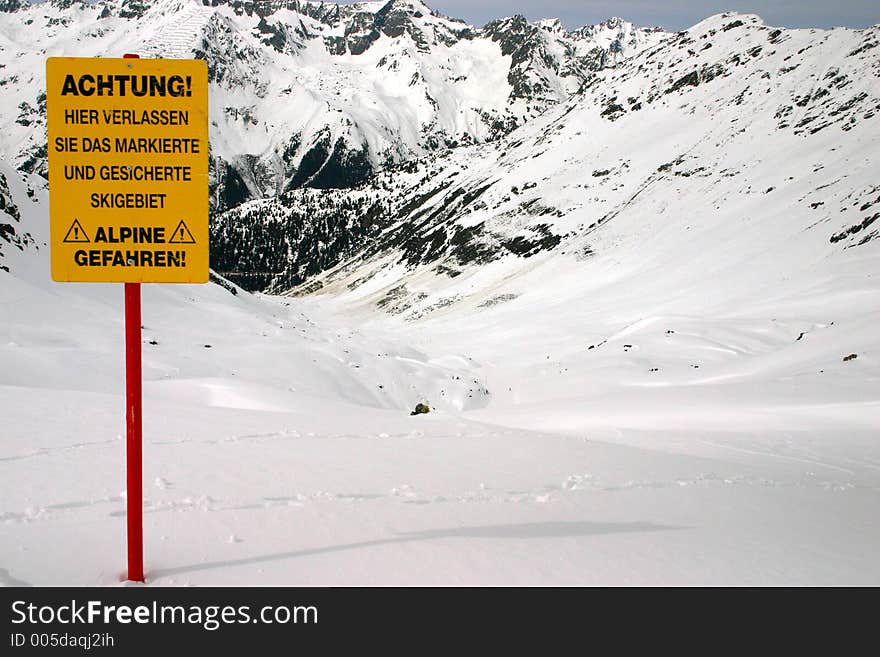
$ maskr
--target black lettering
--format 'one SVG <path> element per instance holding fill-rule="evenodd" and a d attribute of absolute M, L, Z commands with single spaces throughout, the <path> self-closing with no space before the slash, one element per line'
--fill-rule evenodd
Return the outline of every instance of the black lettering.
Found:
<path fill-rule="evenodd" d="M 111 148 L 111 143 L 108 137 L 98 138 L 92 138 L 85 136 L 87 137 L 83 137 L 82 146 L 82 152 L 109 152 Z"/>
<path fill-rule="evenodd" d="M 113 249 L 77 250 L 74 254 L 74 262 L 81 267 L 151 267 L 162 268 L 186 266 L 186 252 L 182 250 L 174 251 L 144 251 Z"/>
<path fill-rule="evenodd" d="M 166 96 L 165 82 L 165 78 L 163 77 L 150 76 L 149 95 L 152 96 Z"/>
<path fill-rule="evenodd" d="M 138 244 L 165 243 L 165 226 L 133 226 L 109 227 L 99 226 L 96 230 L 95 243 L 124 243 L 129 242 Z"/>
<path fill-rule="evenodd" d="M 167 194 L 163 193 L 92 193 L 90 196 L 90 207 L 100 209 L 164 209 Z"/>
<path fill-rule="evenodd" d="M 119 86 L 119 96 L 126 96 L 126 83 L 130 80 L 135 80 L 134 76 L 122 75 L 115 75 L 115 79 Z"/>
<path fill-rule="evenodd" d="M 97 96 L 114 96 L 114 91 L 113 80 L 112 76 L 104 77 L 106 76 L 99 75 L 97 79 Z"/>
<path fill-rule="evenodd" d="M 168 79 L 167 88 L 168 95 L 174 97 L 179 97 L 184 95 L 185 91 L 183 78 L 177 75 L 173 75 Z"/>
<path fill-rule="evenodd" d="M 70 94 L 71 95 L 79 95 L 74 78 L 72 74 L 67 74 L 63 83 L 61 94 L 63 96 Z"/>
<path fill-rule="evenodd" d="M 64 112 L 64 122 L 67 123 L 79 124 L 98 123 L 98 110 L 80 110 L 66 109 Z"/>
<path fill-rule="evenodd" d="M 76 78 L 71 74 L 67 74 L 62 84 L 61 95 L 115 97 L 125 97 L 131 95 L 136 97 L 153 96 L 192 97 L 192 76 L 173 75 L 169 77 L 152 75 L 98 75 L 84 74 Z M 164 110 L 172 115 L 180 116 L 186 113 L 176 110 Z"/>
<path fill-rule="evenodd" d="M 79 78 L 78 85 L 79 95 L 88 96 L 94 95 L 95 91 L 94 85 L 95 81 L 94 77 L 88 74 L 84 74 Z M 86 83 L 91 83 L 92 86 L 86 86 Z"/>
<path fill-rule="evenodd" d="M 66 180 L 94 180 L 95 170 L 92 165 L 64 165 L 64 176 Z"/>
<path fill-rule="evenodd" d="M 146 95 L 148 91 L 148 85 L 147 81 L 146 76 L 133 76 L 131 80 L 131 90 L 133 95 L 137 97 L 142 97 Z M 139 88 L 138 84 L 138 79 L 140 79 L 141 85 Z"/>
<path fill-rule="evenodd" d="M 78 152 L 78 137 L 56 137 L 55 142 L 55 148 L 56 152 Z"/>
<path fill-rule="evenodd" d="M 198 139 L 188 138 L 150 138 L 116 137 L 115 144 L 117 153 L 160 154 L 201 154 L 200 143 Z M 184 125 L 188 120 L 187 112 L 180 112 L 178 124 Z"/>

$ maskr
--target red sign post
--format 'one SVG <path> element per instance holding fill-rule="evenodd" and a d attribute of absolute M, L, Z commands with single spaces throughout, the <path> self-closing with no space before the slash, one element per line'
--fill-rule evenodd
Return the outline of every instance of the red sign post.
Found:
<path fill-rule="evenodd" d="M 141 283 L 125 283 L 125 338 L 126 360 L 126 437 L 127 487 L 128 580 L 144 582 L 143 553 L 142 421 L 142 364 L 141 341 Z"/>
<path fill-rule="evenodd" d="M 125 283 L 125 338 L 126 360 L 126 434 L 127 491 L 127 538 L 128 581 L 144 582 L 143 551 L 143 490 L 142 439 L 142 357 L 141 334 L 141 283 Z M 140 58 L 135 54 L 125 54 L 123 58 L 130 59 Z"/>

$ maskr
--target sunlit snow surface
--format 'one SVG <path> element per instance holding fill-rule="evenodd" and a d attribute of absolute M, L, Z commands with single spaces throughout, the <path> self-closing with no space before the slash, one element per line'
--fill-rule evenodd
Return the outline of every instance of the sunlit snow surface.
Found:
<path fill-rule="evenodd" d="M 151 584 L 646 584 L 879 583 L 880 450 L 878 446 L 877 289 L 869 269 L 858 279 L 835 282 L 817 273 L 813 293 L 779 300 L 772 308 L 750 305 L 725 308 L 721 289 L 715 313 L 650 315 L 635 323 L 616 319 L 638 313 L 629 293 L 617 299 L 608 288 L 575 302 L 574 278 L 602 276 L 601 268 L 566 272 L 536 267 L 523 299 L 489 312 L 463 312 L 442 322 L 407 327 L 351 317 L 340 302 L 235 296 L 218 286 L 144 286 L 145 467 L 145 543 L 147 578 Z M 0 576 L 5 584 L 115 584 L 124 572 L 125 507 L 122 286 L 49 283 L 46 248 L 37 253 L 8 252 L 13 275 L 0 272 Z M 28 226 L 41 244 L 46 235 L 44 190 L 30 202 L 10 169 L 4 168 Z M 437 406 L 430 415 L 408 416 L 418 400 Z"/>
<path fill-rule="evenodd" d="M 557 250 L 467 268 L 456 278 L 371 260 L 331 277 L 320 295 L 294 299 L 233 294 L 218 286 L 144 286 L 145 568 L 149 584 L 880 584 L 880 285 L 880 238 L 860 244 L 876 225 L 833 243 L 829 238 L 864 220 L 877 196 L 878 123 L 867 105 L 877 97 L 876 56 L 845 55 L 877 31 L 858 35 L 843 30 L 818 34 L 803 68 L 779 75 L 783 50 L 751 66 L 772 67 L 772 77 L 733 65 L 731 77 L 671 94 L 612 123 L 598 115 L 599 91 L 513 135 L 509 150 L 464 151 L 445 162 L 438 178 L 460 169 L 473 182 L 491 173 L 498 182 L 485 207 L 456 221 L 550 222 L 555 231 L 575 234 Z M 0 581 L 7 584 L 117 585 L 125 569 L 123 302 L 121 286 L 49 283 L 46 189 L 0 160 L 13 199 L 39 250 L 0 243 L 7 272 L 0 273 Z M 867 96 L 850 131 L 835 124 L 808 137 L 777 129 L 777 107 L 792 104 L 795 121 L 831 112 L 863 91 Z M 849 74 L 850 84 L 823 107 L 790 103 L 795 87 L 811 92 L 833 67 Z M 742 48 L 770 33 L 726 32 L 717 20 L 695 28 L 694 40 L 716 29 L 713 50 Z M 568 214 L 538 218 L 497 214 L 539 195 Z M 376 303 L 402 282 L 421 300 L 404 313 L 389 314 Z M 606 74 L 622 98 L 639 90 L 632 68 Z M 814 37 L 798 30 L 783 47 L 795 53 Z M 429 415 L 408 415 L 419 401 L 433 406 Z M 588 223 L 614 210 L 614 217 L 595 230 Z M 741 109 L 734 100 L 746 84 L 751 92 Z M 512 184 L 528 192 L 502 202 Z M 368 272 L 374 278 L 348 290 Z"/>

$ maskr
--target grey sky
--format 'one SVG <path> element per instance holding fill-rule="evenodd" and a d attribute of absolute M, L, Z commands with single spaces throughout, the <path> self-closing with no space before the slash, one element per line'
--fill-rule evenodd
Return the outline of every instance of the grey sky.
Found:
<path fill-rule="evenodd" d="M 866 27 L 880 22 L 880 0 L 838 0 L 831 2 L 823 0 L 428 0 L 423 0 L 429 6 L 442 13 L 479 25 L 495 18 L 521 13 L 531 19 L 558 17 L 571 29 L 589 23 L 596 23 L 612 16 L 618 16 L 642 25 L 661 25 L 670 30 L 684 29 L 711 15 L 729 10 L 759 14 L 767 24 L 788 27 Z"/>

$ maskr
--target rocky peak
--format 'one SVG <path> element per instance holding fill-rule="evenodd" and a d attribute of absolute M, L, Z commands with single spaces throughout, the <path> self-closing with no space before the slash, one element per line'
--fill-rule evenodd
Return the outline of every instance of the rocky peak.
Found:
<path fill-rule="evenodd" d="M 329 16 L 324 15 L 321 20 L 335 27 L 343 26 L 344 36 L 325 36 L 325 43 L 330 52 L 337 55 L 348 54 L 361 55 L 382 36 L 396 39 L 408 35 L 419 50 L 426 52 L 430 51 L 431 46 L 439 43 L 451 45 L 463 38 L 473 38 L 472 28 L 465 23 L 444 17 L 417 0 L 390 0 L 386 3 L 363 3 L 351 5 L 331 5 L 337 8 L 330 21 L 326 20 Z"/>
<path fill-rule="evenodd" d="M 374 15 L 374 26 L 387 36 L 394 38 L 401 36 L 408 31 L 410 35 L 417 34 L 421 37 L 421 31 L 414 25 L 413 18 L 423 18 L 430 11 L 421 3 L 402 0 L 391 0 Z"/>
<path fill-rule="evenodd" d="M 511 16 L 488 22 L 482 29 L 483 34 L 489 36 L 496 41 L 506 35 L 519 35 L 534 31 L 535 27 L 521 14 L 516 14 Z"/>
<path fill-rule="evenodd" d="M 622 18 L 614 16 L 616 17 L 611 17 L 598 25 L 605 27 L 609 29 L 618 29 L 623 26 L 626 22 Z"/>
<path fill-rule="evenodd" d="M 547 19 L 543 19 L 537 22 L 537 24 L 540 28 L 552 33 L 559 34 L 565 34 L 566 32 L 565 26 L 559 18 L 549 18 Z"/>
<path fill-rule="evenodd" d="M 418 0 L 390 0 L 380 9 L 379 13 L 386 12 L 398 12 L 407 14 L 416 18 L 420 18 L 429 15 L 433 15 L 434 11 L 429 7 Z"/>

